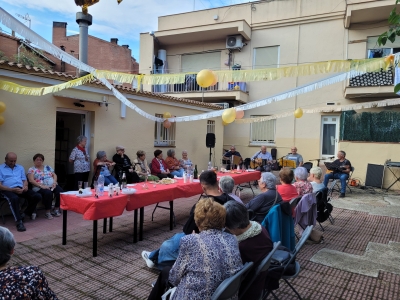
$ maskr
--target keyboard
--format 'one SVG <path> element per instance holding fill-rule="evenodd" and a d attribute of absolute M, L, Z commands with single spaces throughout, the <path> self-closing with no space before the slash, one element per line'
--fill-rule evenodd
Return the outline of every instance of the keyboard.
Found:
<path fill-rule="evenodd" d="M 386 166 L 391 167 L 400 167 L 400 162 L 396 162 L 388 161 L 386 164 Z"/>

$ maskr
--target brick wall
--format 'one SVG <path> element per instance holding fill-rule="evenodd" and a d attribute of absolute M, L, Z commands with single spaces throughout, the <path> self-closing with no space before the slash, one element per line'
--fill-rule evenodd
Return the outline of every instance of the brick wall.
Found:
<path fill-rule="evenodd" d="M 8 59 L 8 60 L 13 61 L 13 57 L 18 51 L 18 46 L 20 45 L 19 40 L 19 39 L 6 34 L 0 33 L 0 49 Z"/>

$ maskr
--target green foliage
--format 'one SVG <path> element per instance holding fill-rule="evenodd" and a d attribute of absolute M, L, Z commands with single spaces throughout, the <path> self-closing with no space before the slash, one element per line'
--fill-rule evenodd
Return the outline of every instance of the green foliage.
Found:
<path fill-rule="evenodd" d="M 27 47 L 23 46 L 20 49 L 20 53 L 13 56 L 14 61 L 24 65 L 27 65 L 44 69 L 51 69 L 52 67 L 50 64 L 45 61 L 41 55 L 44 55 L 42 50 L 36 49 L 36 52 L 26 48 Z"/>
<path fill-rule="evenodd" d="M 390 111 L 383 111 L 378 113 L 368 112 L 357 113 L 354 111 L 342 112 L 341 119 L 341 140 L 356 141 L 383 142 L 400 142 L 400 112 Z"/>
<path fill-rule="evenodd" d="M 396 0 L 395 5 L 395 6 L 392 10 L 389 16 L 388 21 L 390 29 L 387 31 L 381 34 L 378 38 L 378 45 L 381 46 L 386 44 L 387 40 L 388 40 L 392 43 L 396 40 L 396 36 L 400 36 L 400 16 L 397 12 L 397 4 L 398 4 L 400 0 Z"/>
<path fill-rule="evenodd" d="M 8 61 L 8 57 L 4 55 L 4 52 L 2 51 L 0 51 L 0 60 Z"/>

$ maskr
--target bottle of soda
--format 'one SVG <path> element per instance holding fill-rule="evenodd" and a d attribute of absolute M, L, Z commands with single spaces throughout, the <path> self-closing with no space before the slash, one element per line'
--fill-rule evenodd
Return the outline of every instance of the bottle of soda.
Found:
<path fill-rule="evenodd" d="M 104 172 L 100 172 L 100 174 L 97 181 L 98 183 L 97 190 L 98 188 L 98 196 L 103 196 L 104 194 L 104 187 L 105 179 L 103 173 Z"/>
<path fill-rule="evenodd" d="M 125 172 L 124 171 L 121 179 L 121 189 L 122 189 L 126 188 L 127 184 L 127 181 Z"/>
<path fill-rule="evenodd" d="M 195 165 L 194 172 L 193 173 L 193 177 L 194 179 L 198 179 L 198 174 L 197 165 Z"/>

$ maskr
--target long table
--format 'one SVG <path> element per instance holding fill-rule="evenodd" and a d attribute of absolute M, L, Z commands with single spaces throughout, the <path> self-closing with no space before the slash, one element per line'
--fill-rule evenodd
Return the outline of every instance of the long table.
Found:
<path fill-rule="evenodd" d="M 128 211 L 134 211 L 133 242 L 137 243 L 138 223 L 138 211 L 140 212 L 139 217 L 139 241 L 143 240 L 144 207 L 161 202 L 168 201 L 170 206 L 170 230 L 173 230 L 173 202 L 175 199 L 191 197 L 202 193 L 203 191 L 199 182 L 187 183 L 183 183 L 183 179 L 175 183 L 167 185 L 155 184 L 151 182 L 147 182 L 147 188 L 142 187 L 144 183 L 139 183 L 134 186 L 136 193 L 131 195 L 125 195 L 121 194 L 117 196 L 109 197 L 107 193 L 98 199 L 93 196 L 90 197 L 80 198 L 75 195 L 65 194 L 61 194 L 61 198 L 60 205 L 63 210 L 63 223 L 62 244 L 66 245 L 67 225 L 67 212 L 72 211 L 82 214 L 84 220 L 93 220 L 93 256 L 97 256 L 97 238 L 98 220 L 104 219 L 103 228 L 103 233 L 106 233 L 107 223 L 107 218 L 110 218 L 109 231 L 112 232 L 112 218 L 121 215 L 125 209 Z M 260 171 L 253 172 L 233 173 L 218 173 L 218 178 L 227 175 L 232 176 L 236 185 L 247 182 L 251 182 L 260 178 Z"/>

